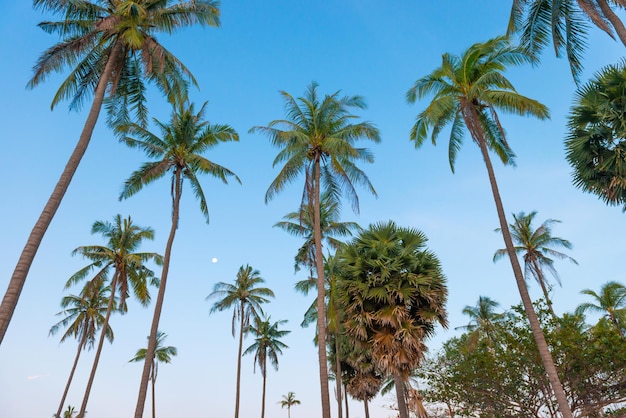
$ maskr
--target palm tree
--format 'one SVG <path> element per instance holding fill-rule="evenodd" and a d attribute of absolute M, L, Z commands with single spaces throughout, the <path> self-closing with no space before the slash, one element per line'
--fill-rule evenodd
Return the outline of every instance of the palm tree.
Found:
<path fill-rule="evenodd" d="M 174 356 L 178 354 L 176 347 L 170 346 L 163 346 L 164 341 L 167 336 L 164 332 L 159 331 L 157 334 L 157 338 L 153 361 L 151 367 L 150 378 L 152 390 L 152 417 L 156 418 L 155 407 L 155 385 L 158 373 L 158 363 L 162 363 L 169 364 Z M 129 362 L 137 362 L 145 360 L 147 348 L 140 348 Z"/>
<path fill-rule="evenodd" d="M 567 259 L 578 265 L 576 260 L 553 248 L 560 247 L 568 249 L 572 248 L 571 243 L 563 238 L 552 236 L 551 225 L 560 221 L 553 219 L 546 220 L 535 230 L 532 223 L 537 213 L 533 211 L 528 214 L 522 212 L 513 215 L 514 221 L 510 226 L 512 240 L 516 244 L 515 248 L 516 254 L 523 254 L 526 280 L 531 274 L 539 284 L 544 295 L 549 310 L 553 318 L 558 318 L 553 310 L 546 278 L 544 274 L 544 269 L 548 270 L 560 285 L 561 283 L 552 258 Z M 494 262 L 507 255 L 507 249 L 498 249 L 494 255 Z"/>
<path fill-rule="evenodd" d="M 615 281 L 609 281 L 600 288 L 599 294 L 589 289 L 582 290 L 581 293 L 592 297 L 595 303 L 591 302 L 586 302 L 579 305 L 576 309 L 576 314 L 583 315 L 588 311 L 603 313 L 610 323 L 614 325 L 620 336 L 624 337 L 624 331 L 626 328 L 626 287 L 620 283 Z"/>
<path fill-rule="evenodd" d="M 93 271 L 97 271 L 93 280 L 106 280 L 112 269 L 114 273 L 110 283 L 111 290 L 103 327 L 108 327 L 111 313 L 115 309 L 123 313 L 127 312 L 126 299 L 132 292 L 142 305 L 147 306 L 151 300 L 147 284 L 158 285 L 158 281 L 151 270 L 146 267 L 145 263 L 152 261 L 158 265 L 162 264 L 162 257 L 155 253 L 141 253 L 135 252 L 144 240 L 152 240 L 154 236 L 154 230 L 150 228 L 143 228 L 133 224 L 130 216 L 123 219 L 119 214 L 114 217 L 114 222 L 102 221 L 96 221 L 92 227 L 92 234 L 99 233 L 108 240 L 107 245 L 82 246 L 75 249 L 72 255 L 79 254 L 92 262 L 69 278 L 66 284 L 66 289 L 87 277 Z M 79 413 L 78 417 L 82 418 L 86 412 L 87 404 L 99 361 L 104 342 L 104 332 L 100 337 L 93 364 Z M 119 290 L 119 304 L 114 304 Z"/>
<path fill-rule="evenodd" d="M 513 0 L 507 35 L 519 33 L 521 45 L 535 57 L 547 46 L 552 42 L 557 58 L 566 53 L 574 79 L 578 83 L 582 68 L 582 56 L 586 46 L 587 35 L 589 27 L 589 21 L 613 38 L 615 33 L 626 47 L 626 28 L 612 7 L 622 9 L 626 7 L 626 2 L 621 0 Z"/>
<path fill-rule="evenodd" d="M 157 160 L 145 163 L 126 180 L 120 199 L 129 198 L 146 186 L 170 173 L 171 182 L 172 222 L 166 246 L 160 285 L 154 312 L 135 414 L 135 418 L 142 418 L 151 366 L 153 360 L 160 317 L 162 309 L 169 269 L 172 247 L 179 221 L 180 204 L 184 179 L 188 180 L 196 197 L 200 202 L 200 209 L 208 224 L 209 218 L 207 202 L 197 174 L 209 174 L 227 184 L 229 176 L 241 183 L 240 179 L 231 171 L 205 158 L 202 154 L 222 142 L 238 141 L 238 135 L 231 126 L 212 124 L 203 120 L 206 102 L 196 114 L 193 104 L 176 106 L 168 125 L 154 118 L 154 122 L 161 130 L 162 138 L 135 123 L 117 125 L 116 130 L 122 136 L 121 140 L 131 147 L 143 149 L 148 156 Z"/>
<path fill-rule="evenodd" d="M 417 116 L 417 120 L 411 132 L 411 138 L 417 147 L 421 146 L 432 128 L 431 140 L 434 144 L 445 125 L 452 123 L 449 147 L 449 161 L 453 172 L 456 156 L 462 144 L 464 128 L 468 130 L 472 139 L 479 147 L 486 166 L 503 237 L 523 304 L 543 363 L 564 418 L 572 418 L 569 406 L 542 330 L 533 307 L 521 268 L 517 258 L 488 150 L 495 152 L 504 164 L 514 164 L 514 154 L 509 146 L 496 111 L 501 110 L 515 114 L 535 116 L 543 120 L 549 117 L 548 109 L 540 103 L 517 93 L 510 81 L 502 74 L 508 66 L 528 63 L 531 59 L 519 46 L 511 46 L 507 37 L 498 37 L 483 43 L 474 44 L 460 57 L 444 53 L 441 67 L 422 79 L 417 80 L 407 94 L 407 100 L 411 103 L 432 93 L 434 97 L 428 107 Z"/>
<path fill-rule="evenodd" d="M 573 184 L 584 191 L 597 195 L 609 205 L 622 205 L 626 211 L 626 140 L 626 129 L 623 122 L 626 118 L 623 102 L 624 90 L 626 86 L 626 61 L 622 60 L 619 64 L 604 67 L 585 85 L 577 90 L 571 112 L 568 118 L 568 133 L 565 143 L 567 160 L 573 169 Z"/>
<path fill-rule="evenodd" d="M 447 298 L 447 289 L 439 261 L 433 253 L 426 249 L 426 237 L 420 230 L 398 227 L 393 221 L 372 225 L 343 248 L 339 255 L 342 266 L 342 278 L 339 282 L 339 293 L 345 316 L 344 325 L 347 333 L 356 343 L 371 351 L 372 360 L 379 371 L 394 378 L 400 414 L 400 418 L 409 418 L 405 401 L 404 384 L 413 369 L 419 365 L 427 349 L 424 340 L 433 335 L 436 322 L 447 328 L 445 305 Z"/>
<path fill-rule="evenodd" d="M 466 306 L 461 312 L 470 318 L 470 322 L 466 325 L 454 328 L 469 332 L 468 341 L 468 345 L 470 349 L 474 349 L 478 341 L 484 339 L 491 346 L 494 344 L 498 330 L 498 325 L 511 317 L 511 314 L 507 312 L 503 313 L 496 313 L 495 310 L 500 305 L 497 301 L 485 296 L 479 296 L 476 306 Z"/>
<path fill-rule="evenodd" d="M 55 418 L 61 418 L 61 414 L 81 353 L 86 348 L 91 350 L 94 346 L 96 333 L 103 328 L 105 321 L 105 315 L 110 298 L 109 293 L 111 288 L 105 285 L 105 280 L 96 278 L 95 281 L 88 282 L 79 295 L 69 295 L 62 298 L 61 305 L 64 309 L 56 315 L 66 315 L 63 319 L 51 327 L 49 335 L 55 335 L 61 326 L 68 328 L 61 338 L 60 343 L 71 337 L 76 338 L 79 342 L 76 356 L 69 375 Z M 107 324 L 103 335 L 112 343 L 114 336 L 111 327 Z M 72 415 L 75 409 L 71 407 Z M 68 415 L 66 410 L 64 416 Z"/>
<path fill-rule="evenodd" d="M 329 192 L 334 199 L 338 199 L 341 192 L 346 192 L 354 210 L 358 212 L 358 198 L 355 188 L 355 184 L 365 185 L 375 196 L 375 191 L 364 172 L 355 165 L 357 161 L 373 162 L 373 156 L 367 149 L 354 147 L 354 143 L 360 139 L 368 139 L 377 142 L 381 141 L 378 129 L 369 122 L 351 123 L 358 117 L 350 113 L 351 108 L 364 109 L 365 104 L 361 96 L 339 96 L 339 92 L 319 98 L 317 91 L 318 83 L 312 82 L 307 89 L 304 96 L 296 99 L 284 90 L 281 93 L 285 102 L 287 119 L 283 120 L 274 120 L 264 127 L 260 126 L 253 127 L 250 132 L 259 131 L 269 136 L 272 144 L 281 149 L 274 160 L 274 165 L 285 163 L 280 172 L 268 188 L 265 198 L 266 203 L 301 174 L 305 174 L 302 207 L 312 208 L 313 239 L 315 247 L 315 261 L 318 284 L 317 288 L 318 294 L 318 336 L 321 341 L 326 341 L 324 299 L 324 267 L 322 247 L 321 215 L 321 201 L 322 189 Z M 322 409 L 322 418 L 330 418 L 330 406 L 326 349 L 325 344 L 318 344 L 318 361 L 319 365 Z"/>
<path fill-rule="evenodd" d="M 351 395 L 355 399 L 362 401 L 364 405 L 365 418 L 369 418 L 369 401 L 375 397 L 380 391 L 383 381 L 383 377 L 376 368 L 372 360 L 371 351 L 351 345 L 349 351 L 345 357 L 345 362 L 342 366 L 347 382 L 345 386 L 346 393 Z"/>
<path fill-rule="evenodd" d="M 233 337 L 235 337 L 235 325 L 237 320 L 239 320 L 239 339 L 237 363 L 237 371 L 235 413 L 234 417 L 238 418 L 239 414 L 240 384 L 242 350 L 244 333 L 247 333 L 250 325 L 250 320 L 258 318 L 264 313 L 260 304 L 269 302 L 269 297 L 274 297 L 274 293 L 271 289 L 263 287 L 257 287 L 259 284 L 264 283 L 264 279 L 260 276 L 260 272 L 248 265 L 240 267 L 236 277 L 235 284 L 219 282 L 214 286 L 214 291 L 205 299 L 220 299 L 213 306 L 210 311 L 211 313 L 227 310 L 233 307 L 232 330 Z"/>
<path fill-rule="evenodd" d="M 277 328 L 288 320 L 279 320 L 270 325 L 270 317 L 263 319 L 256 317 L 254 323 L 248 327 L 248 332 L 252 334 L 255 338 L 255 342 L 244 351 L 244 355 L 254 353 L 254 365 L 258 364 L 263 377 L 262 405 L 261 414 L 261 418 L 264 418 L 266 391 L 267 363 L 268 359 L 275 370 L 278 370 L 278 355 L 282 353 L 282 349 L 289 347 L 279 339 L 292 332 L 288 330 L 280 330 Z"/>
<path fill-rule="evenodd" d="M 180 28 L 195 24 L 220 26 L 218 2 L 211 0 L 170 1 L 134 0 L 82 0 L 78 2 L 63 0 L 33 0 L 34 7 L 63 16 L 61 22 L 43 22 L 38 25 L 46 32 L 60 34 L 62 41 L 46 50 L 37 61 L 29 87 L 36 87 L 50 75 L 67 67 L 72 68 L 69 76 L 61 85 L 52 102 L 52 108 L 62 100 L 70 98 L 70 109 L 78 109 L 89 96 L 93 94 L 93 101 L 80 137 L 53 191 L 29 236 L 15 268 L 0 307 L 0 344 L 3 339 L 16 306 L 30 268 L 43 237 L 54 216 L 88 146 L 106 94 L 112 104 L 111 114 L 127 116 L 126 108 L 130 107 L 144 123 L 146 118 L 144 78 L 155 83 L 170 100 L 186 96 L 188 78 L 195 85 L 196 81 L 184 65 L 157 41 L 155 34 L 164 32 L 170 34 Z"/>
<path fill-rule="evenodd" d="M 283 399 L 280 401 L 281 407 L 282 408 L 287 407 L 288 411 L 288 418 L 290 418 L 290 410 L 292 406 L 301 404 L 300 400 L 295 399 L 295 392 L 290 392 L 289 391 L 287 395 L 283 395 Z"/>
<path fill-rule="evenodd" d="M 63 413 L 63 418 L 74 418 L 75 414 L 76 414 L 75 409 L 73 406 L 68 405 L 68 407 Z M 59 416 L 55 415 L 56 416 L 58 417 Z"/>

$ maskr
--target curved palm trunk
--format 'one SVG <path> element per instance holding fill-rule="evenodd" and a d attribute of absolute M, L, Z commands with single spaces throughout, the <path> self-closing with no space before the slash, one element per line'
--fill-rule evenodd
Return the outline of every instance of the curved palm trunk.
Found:
<path fill-rule="evenodd" d="M 409 418 L 408 411 L 406 403 L 406 397 L 404 387 L 404 381 L 402 377 L 398 374 L 394 374 L 394 383 L 395 387 L 400 418 Z"/>
<path fill-rule="evenodd" d="M 181 175 L 178 170 L 175 175 L 175 180 L 173 198 L 173 203 L 172 224 L 165 251 L 162 272 L 153 318 L 144 364 L 136 408 L 134 418 L 142 418 L 144 409 L 147 392 L 147 387 L 150 374 L 151 365 L 154 360 L 159 322 L 163 304 L 171 256 L 171 252 L 175 235 L 178 225 L 180 201 L 181 197 Z"/>
<path fill-rule="evenodd" d="M 80 357 L 80 355 L 86 344 L 87 338 L 87 333 L 85 333 L 80 341 L 75 359 L 62 396 L 57 412 L 55 416 L 57 418 L 61 418 L 61 415 L 66 398 L 69 391 L 70 386 Z"/>
<path fill-rule="evenodd" d="M 111 292 L 104 321 L 103 323 L 102 330 L 99 341 L 94 360 L 83 399 L 77 418 L 84 418 L 88 401 L 98 365 L 106 334 L 106 330 L 108 326 L 110 317 L 113 307 L 115 296 L 115 292 L 119 275 L 119 273 L 116 269 L 111 285 Z"/>
<path fill-rule="evenodd" d="M 261 418 L 264 418 L 265 408 L 266 388 L 266 370 L 264 365 L 263 370 L 263 380 L 262 399 L 262 403 Z"/>
<path fill-rule="evenodd" d="M 606 18 L 608 19 L 615 30 L 622 43 L 626 46 L 626 29 L 623 24 L 619 17 L 614 13 L 612 9 L 608 4 L 606 0 L 597 0 L 598 5 L 601 10 Z"/>
<path fill-rule="evenodd" d="M 94 99 L 84 126 L 78 141 L 53 191 L 32 230 L 23 249 L 11 278 L 6 292 L 0 305 L 0 345 L 3 340 L 16 307 L 28 273 L 42 240 L 64 196 L 88 146 L 100 112 L 110 77 L 116 60 L 114 59 L 121 49 L 121 44 L 116 44 L 113 49 L 94 93 Z"/>
<path fill-rule="evenodd" d="M 244 325 L 244 305 L 242 304 L 240 308 L 240 325 L 239 342 L 237 364 L 236 391 L 235 410 L 235 418 L 239 418 L 240 394 L 241 366 Z"/>
<path fill-rule="evenodd" d="M 151 380 L 152 404 L 152 418 L 156 418 L 155 405 L 155 386 L 157 369 L 156 363 L 154 360 L 152 364 Z"/>
<path fill-rule="evenodd" d="M 317 319 L 318 341 L 318 354 L 320 378 L 320 383 L 322 407 L 322 418 L 330 418 L 330 405 L 327 362 L 326 347 L 325 292 L 325 279 L 321 238 L 320 211 L 320 163 L 319 158 L 315 161 L 314 172 L 314 189 L 312 195 L 309 199 L 313 198 L 314 208 L 313 218 L 314 222 L 314 235 L 316 256 L 317 282 Z"/>
<path fill-rule="evenodd" d="M 545 283 L 545 278 L 538 264 L 536 259 L 533 259 L 534 268 L 537 273 L 538 277 L 537 278 L 543 293 L 550 313 L 555 322 L 558 326 L 557 316 L 553 309 L 552 302 L 549 295 L 547 287 Z"/>
<path fill-rule="evenodd" d="M 473 138 L 478 144 L 486 166 L 494 200 L 505 245 L 512 267 L 515 279 L 530 326 L 543 364 L 563 418 L 572 418 L 573 416 L 551 355 L 546 340 L 535 312 L 532 303 L 513 243 L 495 176 L 482 130 L 479 123 L 479 119 L 472 104 L 465 103 L 462 110 L 464 119 Z"/>

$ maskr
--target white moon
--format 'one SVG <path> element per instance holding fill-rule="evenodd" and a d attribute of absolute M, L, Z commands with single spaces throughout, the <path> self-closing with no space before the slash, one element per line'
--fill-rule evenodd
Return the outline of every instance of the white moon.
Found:
<path fill-rule="evenodd" d="M 218 261 L 219 260 L 215 257 L 214 257 L 211 259 L 212 263 L 217 263 Z"/>

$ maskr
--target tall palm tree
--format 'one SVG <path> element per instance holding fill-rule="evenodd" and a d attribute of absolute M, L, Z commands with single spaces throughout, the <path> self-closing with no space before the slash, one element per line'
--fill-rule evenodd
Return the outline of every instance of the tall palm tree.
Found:
<path fill-rule="evenodd" d="M 69 295 L 62 298 L 61 305 L 64 309 L 56 315 L 66 315 L 63 319 L 51 327 L 49 335 L 55 335 L 61 326 L 68 327 L 59 342 L 63 342 L 70 337 L 76 338 L 79 342 L 76 356 L 57 411 L 55 417 L 60 418 L 65 402 L 81 353 L 85 349 L 93 349 L 97 332 L 105 325 L 105 316 L 110 298 L 109 294 L 111 289 L 100 277 L 94 280 L 87 283 L 79 295 Z M 111 327 L 107 324 L 103 334 L 112 343 L 114 336 Z M 72 414 L 74 409 L 72 406 Z"/>
<path fill-rule="evenodd" d="M 302 206 L 312 208 L 313 237 L 315 248 L 315 261 L 318 284 L 317 288 L 318 294 L 318 336 L 321 341 L 326 341 L 324 298 L 324 267 L 322 247 L 321 214 L 321 197 L 323 189 L 338 199 L 341 192 L 346 192 L 354 210 L 358 212 L 358 198 L 354 185 L 363 185 L 375 195 L 375 191 L 366 174 L 354 164 L 360 161 L 373 162 L 373 156 L 367 149 L 354 147 L 355 142 L 360 139 L 368 139 L 376 142 L 380 141 L 379 130 L 369 122 L 351 123 L 358 117 L 349 112 L 352 108 L 362 109 L 366 107 L 362 96 L 348 96 L 340 97 L 340 91 L 320 98 L 317 91 L 318 83 L 312 82 L 308 87 L 304 96 L 296 99 L 285 91 L 281 92 L 285 103 L 287 118 L 283 120 L 274 120 L 264 127 L 260 126 L 253 127 L 250 132 L 260 132 L 269 136 L 272 144 L 281 149 L 274 160 L 273 165 L 285 163 L 280 172 L 268 188 L 265 198 L 266 203 L 303 173 L 305 177 Z M 322 411 L 322 418 L 330 418 L 330 405 L 326 349 L 325 344 L 318 344 L 318 360 L 319 364 Z"/>
<path fill-rule="evenodd" d="M 473 45 L 459 57 L 445 53 L 442 58 L 442 65 L 429 75 L 419 79 L 407 93 L 407 99 L 410 103 L 433 93 L 434 98 L 425 110 L 419 114 L 411 132 L 411 140 L 415 141 L 415 146 L 420 148 L 432 128 L 431 139 L 434 145 L 438 136 L 447 124 L 452 123 L 449 145 L 449 161 L 453 172 L 456 156 L 461 146 L 465 128 L 469 131 L 471 138 L 479 147 L 486 166 L 502 234 L 518 288 L 527 315 L 544 365 L 561 412 L 565 418 L 571 418 L 572 414 L 549 349 L 531 301 L 523 274 L 516 255 L 489 152 L 495 152 L 504 164 L 514 164 L 514 154 L 508 144 L 504 130 L 498 117 L 497 110 L 522 115 L 534 116 L 542 120 L 549 117 L 549 110 L 540 103 L 517 93 L 512 84 L 503 74 L 507 67 L 530 62 L 531 58 L 521 47 L 511 45 L 506 37 L 497 37 L 486 42 Z"/>
<path fill-rule="evenodd" d="M 590 289 L 582 289 L 581 293 L 592 297 L 595 302 L 585 302 L 580 304 L 576 309 L 576 313 L 582 315 L 588 311 L 603 313 L 608 320 L 616 329 L 619 334 L 623 337 L 626 329 L 626 287 L 621 283 L 614 281 L 610 281 L 601 286 L 599 294 Z"/>
<path fill-rule="evenodd" d="M 484 339 L 491 347 L 495 342 L 498 331 L 498 325 L 511 317 L 511 314 L 507 312 L 501 313 L 496 313 L 495 310 L 500 305 L 497 301 L 485 296 L 479 296 L 476 306 L 466 306 L 461 312 L 470 318 L 469 324 L 454 328 L 469 332 L 468 343 L 470 349 L 474 349 L 478 341 Z"/>
<path fill-rule="evenodd" d="M 279 326 L 287 322 L 287 320 L 280 320 L 270 324 L 270 317 L 262 319 L 256 316 L 253 324 L 248 327 L 248 332 L 252 334 L 255 338 L 254 342 L 243 352 L 244 355 L 254 353 L 254 365 L 258 364 L 263 378 L 262 401 L 261 418 L 264 418 L 266 391 L 267 363 L 268 359 L 275 370 L 278 370 L 278 355 L 282 354 L 282 350 L 289 347 L 279 339 L 290 333 L 291 331 L 278 329 Z"/>
<path fill-rule="evenodd" d="M 156 418 L 155 405 L 155 385 L 158 373 L 158 363 L 162 363 L 169 364 L 174 356 L 178 354 L 176 346 L 163 346 L 164 341 L 167 336 L 164 332 L 159 331 L 157 334 L 156 348 L 155 349 L 154 356 L 151 367 L 150 377 L 152 393 L 152 418 Z M 137 362 L 145 360 L 147 348 L 140 348 L 129 362 Z"/>
<path fill-rule="evenodd" d="M 182 104 L 175 107 L 168 125 L 154 118 L 154 123 L 161 129 L 162 138 L 136 123 L 117 125 L 116 130 L 122 136 L 120 140 L 131 147 L 144 150 L 149 157 L 156 160 L 145 163 L 126 180 L 120 199 L 129 198 L 146 186 L 170 173 L 171 181 L 172 223 L 166 246 L 159 290 L 154 312 L 135 414 L 135 418 L 142 418 L 151 366 L 153 360 L 160 317 L 162 309 L 169 269 L 172 247 L 179 221 L 180 204 L 184 179 L 188 181 L 196 197 L 200 202 L 200 209 L 208 224 L 209 218 L 207 202 L 197 174 L 209 174 L 227 184 L 229 176 L 241 183 L 240 179 L 230 170 L 207 159 L 202 154 L 222 142 L 238 141 L 238 135 L 231 126 L 212 124 L 203 120 L 206 102 L 196 114 L 193 104 Z"/>
<path fill-rule="evenodd" d="M 159 266 L 162 262 L 162 257 L 156 253 L 144 252 L 135 252 L 143 242 L 154 238 L 154 230 L 150 228 L 143 228 L 133 224 L 130 216 L 123 219 L 119 214 L 114 217 L 114 222 L 102 221 L 96 221 L 92 227 L 91 234 L 100 233 L 107 241 L 107 245 L 82 246 L 75 249 L 72 254 L 78 254 L 92 262 L 70 277 L 66 284 L 66 289 L 82 280 L 94 271 L 96 272 L 93 280 L 106 280 L 112 269 L 113 275 L 110 284 L 111 291 L 104 321 L 104 328 L 108 326 L 111 314 L 115 308 L 123 314 L 127 311 L 126 299 L 132 292 L 142 305 L 147 306 L 150 301 L 148 285 L 158 285 L 158 280 L 154 276 L 153 271 L 146 267 L 146 263 L 153 261 Z M 104 343 L 104 332 L 100 337 L 93 364 L 79 413 L 78 417 L 82 418 L 86 412 L 86 408 Z M 119 290 L 119 302 L 116 307 L 115 301 Z"/>
<path fill-rule="evenodd" d="M 561 221 L 553 219 L 548 219 L 535 229 L 532 223 L 538 212 L 533 211 L 528 214 L 521 212 L 517 214 L 513 214 L 514 222 L 510 224 L 511 238 L 516 245 L 515 250 L 517 254 L 523 254 L 526 280 L 531 274 L 540 285 L 552 317 L 556 319 L 557 317 L 552 307 L 547 281 L 544 273 L 544 269 L 550 272 L 560 286 L 561 282 L 554 265 L 554 261 L 551 257 L 568 260 L 577 265 L 577 260 L 553 248 L 561 247 L 571 250 L 572 246 L 569 241 L 559 237 L 552 236 L 551 225 Z M 507 255 L 507 249 L 498 249 L 494 255 L 494 262 Z M 499 227 L 496 231 L 500 231 Z"/>
<path fill-rule="evenodd" d="M 339 292 L 345 315 L 344 325 L 347 333 L 356 343 L 371 351 L 372 361 L 382 373 L 394 377 L 398 403 L 401 418 L 408 418 L 404 385 L 412 370 L 419 365 L 427 348 L 424 341 L 433 334 L 437 323 L 447 328 L 447 316 L 445 308 L 447 297 L 446 281 L 436 256 L 425 247 L 427 239 L 422 232 L 414 229 L 398 227 L 393 221 L 371 225 L 342 249 L 339 255 L 342 265 L 342 278 L 339 282 Z"/>
<path fill-rule="evenodd" d="M 301 404 L 301 401 L 296 399 L 295 396 L 295 392 L 290 392 L 289 391 L 287 395 L 283 395 L 283 399 L 280 402 L 281 404 L 281 408 L 287 407 L 288 411 L 288 418 L 290 418 L 290 410 L 292 406 Z"/>
<path fill-rule="evenodd" d="M 547 46 L 552 42 L 557 58 L 566 53 L 574 79 L 577 83 L 582 70 L 582 56 L 586 47 L 586 43 L 589 26 L 589 21 L 613 38 L 615 33 L 626 47 L 626 29 L 613 8 L 622 9 L 626 8 L 626 1 L 622 0 L 513 0 L 507 35 L 519 33 L 521 45 L 535 57 Z"/>
<path fill-rule="evenodd" d="M 61 100 L 70 99 L 70 109 L 77 109 L 93 94 L 93 101 L 80 137 L 53 191 L 32 230 L 16 265 L 0 307 L 0 344 L 3 339 L 16 306 L 30 268 L 44 235 L 62 200 L 88 146 L 106 95 L 110 100 L 112 114 L 128 116 L 127 108 L 134 110 L 140 120 L 145 122 L 146 115 L 144 78 L 151 81 L 171 100 L 186 96 L 188 78 L 195 85 L 196 81 L 186 67 L 156 40 L 157 33 L 171 34 L 180 28 L 197 24 L 219 26 L 219 2 L 211 0 L 172 1 L 134 0 L 84 0 L 78 1 L 56 0 L 33 0 L 34 7 L 61 16 L 60 22 L 43 22 L 38 25 L 45 31 L 60 35 L 63 40 L 44 52 L 35 65 L 34 74 L 28 85 L 33 88 L 45 80 L 49 75 L 69 67 L 71 71 L 57 92 L 52 102 L 53 109 Z"/>
<path fill-rule="evenodd" d="M 626 59 L 616 64 L 605 67 L 595 74 L 589 82 L 577 90 L 568 120 L 568 134 L 565 141 L 566 157 L 573 170 L 573 182 L 576 187 L 598 196 L 609 205 L 622 205 L 626 211 L 626 140 L 626 128 L 623 123 L 626 117 L 623 100 L 626 83 Z"/>
<path fill-rule="evenodd" d="M 266 281 L 260 276 L 260 272 L 248 265 L 240 267 L 236 277 L 235 284 L 220 282 L 216 283 L 213 292 L 205 299 L 218 299 L 211 308 L 210 312 L 223 311 L 233 308 L 232 329 L 232 334 L 235 338 L 236 321 L 239 320 L 239 339 L 237 365 L 235 412 L 234 417 L 239 418 L 240 385 L 241 365 L 244 333 L 247 333 L 250 325 L 251 319 L 259 318 L 263 313 L 261 304 L 269 302 L 269 297 L 274 297 L 274 293 L 271 289 L 257 286 Z"/>

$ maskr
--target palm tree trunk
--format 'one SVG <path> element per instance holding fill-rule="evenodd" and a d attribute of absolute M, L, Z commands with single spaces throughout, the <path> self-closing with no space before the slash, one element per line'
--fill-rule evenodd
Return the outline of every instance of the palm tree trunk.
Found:
<path fill-rule="evenodd" d="M 472 136 L 478 144 L 488 172 L 489 179 L 503 237 L 521 299 L 531 327 L 536 344 L 551 386 L 557 400 L 563 418 L 572 418 L 573 416 L 551 355 L 547 343 L 530 298 L 524 277 L 514 247 L 494 172 L 483 135 L 478 134 L 475 130 L 470 130 Z M 464 118 L 466 121 L 473 115 L 466 115 L 464 110 Z M 470 112 L 474 113 L 475 109 L 471 106 Z M 477 125 L 468 124 L 468 127 Z M 477 116 L 472 120 L 478 120 Z"/>
<path fill-rule="evenodd" d="M 368 400 L 366 399 L 363 400 L 364 406 L 365 418 L 369 418 L 370 417 L 369 412 Z"/>
<path fill-rule="evenodd" d="M 80 355 L 86 344 L 87 338 L 87 333 L 85 332 L 82 337 L 78 347 L 77 353 L 67 382 L 60 402 L 59 407 L 55 416 L 57 418 L 61 418 L 61 415 L 66 398 L 77 366 L 78 360 L 79 362 Z"/>
<path fill-rule="evenodd" d="M 262 403 L 261 418 L 264 418 L 265 408 L 266 387 L 266 370 L 264 365 L 262 375 L 263 373 L 263 380 L 262 399 Z"/>
<path fill-rule="evenodd" d="M 408 411 L 406 403 L 406 397 L 404 387 L 404 379 L 398 374 L 394 374 L 394 383 L 395 387 L 400 418 L 409 418 Z"/>
<path fill-rule="evenodd" d="M 344 385 L 344 393 L 346 393 L 346 396 L 344 397 L 345 409 L 346 414 L 346 418 L 349 418 L 348 398 L 346 389 L 346 385 Z"/>
<path fill-rule="evenodd" d="M 115 292 L 117 285 L 119 275 L 119 271 L 116 269 L 111 285 L 111 291 L 106 313 L 96 353 L 83 399 L 77 418 L 84 418 L 88 401 L 98 365 L 106 334 L 106 330 L 108 327 L 110 316 L 112 311 L 115 298 Z"/>
<path fill-rule="evenodd" d="M 163 304 L 171 256 L 171 252 L 178 224 L 182 182 L 180 171 L 176 171 L 175 176 L 173 203 L 172 224 L 165 251 L 162 272 L 153 318 L 145 359 L 134 418 L 142 418 L 144 409 L 147 392 L 147 385 L 149 378 L 151 365 L 155 355 L 157 333 Z"/>
<path fill-rule="evenodd" d="M 236 390 L 235 411 L 235 418 L 239 418 L 240 394 L 241 367 L 242 353 L 243 340 L 244 326 L 244 317 L 245 313 L 244 306 L 243 303 L 240 308 L 240 325 L 239 342 L 237 362 Z"/>
<path fill-rule="evenodd" d="M 608 4 L 606 0 L 597 0 L 598 5 L 605 17 L 608 19 L 615 30 L 622 43 L 626 46 L 626 29 L 623 24 L 619 17 L 614 13 L 612 9 Z"/>
<path fill-rule="evenodd" d="M 335 352 L 336 366 L 335 364 L 336 372 L 336 389 L 337 393 L 338 413 L 338 418 L 342 418 L 342 386 L 341 381 L 342 381 L 341 377 L 342 373 L 341 368 L 341 361 L 339 349 L 339 336 L 335 334 Z M 337 315 L 335 320 L 338 328 L 339 325 Z M 337 312 L 336 308 L 334 312 Z"/>
<path fill-rule="evenodd" d="M 152 366 L 151 378 L 152 406 L 152 418 L 156 418 L 155 405 L 155 393 L 156 373 L 156 363 L 153 359 Z"/>
<path fill-rule="evenodd" d="M 30 268 L 43 238 L 64 196 L 88 146 L 100 112 L 108 84 L 117 56 L 121 50 L 121 44 L 115 44 L 112 50 L 94 93 L 94 99 L 84 126 L 78 141 L 53 191 L 32 230 L 23 249 L 11 278 L 6 292 L 0 305 L 0 345 L 3 340 L 16 307 Z"/>
<path fill-rule="evenodd" d="M 540 267 L 535 259 L 533 259 L 534 268 L 537 273 L 537 280 L 539 283 L 543 293 L 550 313 L 552 317 L 555 321 L 555 323 L 558 327 L 557 317 L 553 309 L 552 302 L 550 298 L 548 290 L 545 283 L 545 278 Z"/>
<path fill-rule="evenodd" d="M 320 211 L 320 198 L 321 194 L 320 185 L 320 163 L 319 158 L 315 161 L 314 172 L 314 188 L 313 193 L 309 195 L 309 200 L 313 199 L 314 207 L 313 213 L 316 267 L 317 271 L 317 319 L 318 341 L 318 354 L 322 408 L 322 418 L 330 418 L 330 405 L 326 348 L 325 291 L 325 277 L 321 238 Z"/>

